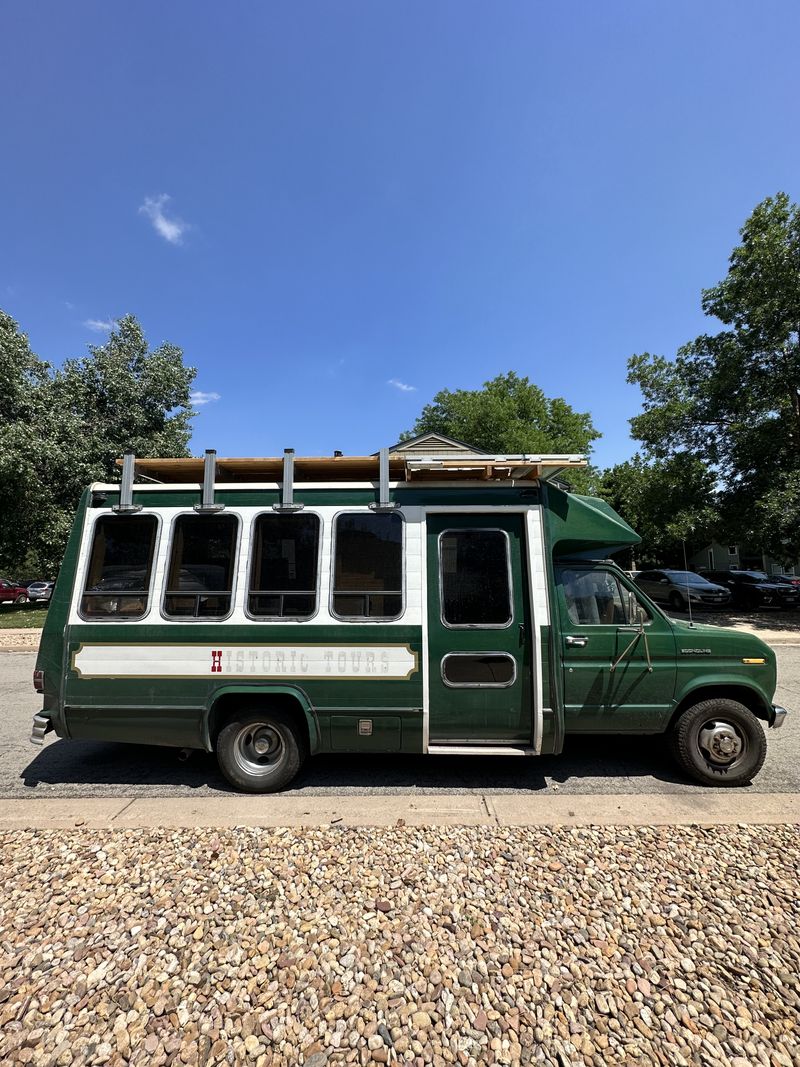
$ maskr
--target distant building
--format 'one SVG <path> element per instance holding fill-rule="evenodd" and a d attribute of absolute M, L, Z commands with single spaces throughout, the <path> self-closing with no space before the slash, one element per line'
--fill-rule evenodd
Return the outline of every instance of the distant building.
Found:
<path fill-rule="evenodd" d="M 389 449 L 389 453 L 400 452 L 416 452 L 426 456 L 447 456 L 457 453 L 465 453 L 483 455 L 489 454 L 484 450 L 464 442 L 433 432 L 427 432 L 392 445 Z"/>
<path fill-rule="evenodd" d="M 689 565 L 696 569 L 704 568 L 711 570 L 760 570 L 770 574 L 800 574 L 800 560 L 795 561 L 792 565 L 788 566 L 768 554 L 755 550 L 744 544 L 722 544 L 714 542 L 693 553 L 689 558 Z"/>

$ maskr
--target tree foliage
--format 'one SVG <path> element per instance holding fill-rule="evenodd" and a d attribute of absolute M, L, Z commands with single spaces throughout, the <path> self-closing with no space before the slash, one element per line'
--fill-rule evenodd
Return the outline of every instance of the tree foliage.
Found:
<path fill-rule="evenodd" d="M 717 478 L 722 521 L 731 539 L 743 540 L 787 561 L 800 555 L 800 209 L 782 192 L 759 203 L 741 230 L 741 242 L 731 253 L 728 275 L 717 285 L 702 292 L 702 309 L 727 327 L 720 332 L 701 335 L 681 348 L 674 362 L 645 352 L 630 359 L 628 380 L 639 385 L 644 396 L 644 412 L 630 421 L 635 436 L 642 441 L 649 456 L 665 460 L 686 453 L 714 469 Z"/>
<path fill-rule="evenodd" d="M 441 433 L 493 453 L 590 453 L 593 442 L 601 436 L 592 423 L 590 414 L 577 412 L 562 398 L 547 398 L 539 387 L 512 371 L 488 381 L 478 390 L 441 390 L 422 411 L 411 430 L 402 435 L 406 439 L 427 432 Z M 580 491 L 588 491 L 594 480 L 594 471 L 569 471 L 570 484 Z"/>
<path fill-rule="evenodd" d="M 117 458 L 129 447 L 139 455 L 186 456 L 190 434 L 190 388 L 196 371 L 184 365 L 181 350 L 168 342 L 150 350 L 139 322 L 131 315 L 120 320 L 104 345 L 90 347 L 87 356 L 67 360 L 55 370 L 32 353 L 27 339 L 11 317 L 0 312 L 0 413 L 0 514 L 0 569 L 9 572 L 53 573 L 58 567 L 81 491 L 93 480 L 118 480 Z"/>
<path fill-rule="evenodd" d="M 642 537 L 642 545 L 635 551 L 638 561 L 683 566 L 684 543 L 689 553 L 712 539 L 717 517 L 714 474 L 707 465 L 692 455 L 678 454 L 666 459 L 647 461 L 638 453 L 631 459 L 604 471 L 600 493 Z"/>

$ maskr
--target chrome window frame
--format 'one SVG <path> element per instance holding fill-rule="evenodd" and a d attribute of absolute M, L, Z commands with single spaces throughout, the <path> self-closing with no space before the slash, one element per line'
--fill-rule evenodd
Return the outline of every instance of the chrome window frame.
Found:
<path fill-rule="evenodd" d="M 241 514 L 226 508 L 224 512 L 216 512 L 209 515 L 200 514 L 194 510 L 182 509 L 171 517 L 168 543 L 164 563 L 163 582 L 160 609 L 161 618 L 172 624 L 208 624 L 221 622 L 231 618 L 235 611 L 243 522 Z M 201 521 L 210 517 L 218 517 L 222 515 L 231 515 L 237 522 L 237 533 L 234 543 L 230 598 L 230 608 L 227 614 L 195 616 L 173 615 L 166 612 L 165 605 L 167 596 L 177 596 L 181 594 L 168 591 L 168 578 L 171 566 L 171 560 L 178 520 L 187 515 Z"/>
<path fill-rule="evenodd" d="M 84 531 L 83 542 L 89 541 L 89 547 L 86 556 L 80 585 L 77 590 L 76 612 L 82 621 L 92 624 L 123 624 L 127 622 L 138 622 L 148 617 L 153 608 L 156 568 L 163 526 L 162 515 L 154 511 L 143 510 L 132 515 L 118 514 L 110 510 L 100 511 L 94 516 L 88 529 Z M 151 517 L 156 520 L 156 526 L 145 610 L 140 616 L 122 616 L 116 615 L 104 618 L 85 615 L 83 611 L 83 599 L 86 592 L 86 583 L 90 568 L 96 528 L 100 519 L 107 518 L 120 520 L 132 517 L 138 518 Z"/>
<path fill-rule="evenodd" d="M 518 666 L 516 657 L 508 651 L 458 651 L 446 653 L 440 660 L 440 673 L 443 684 L 448 688 L 457 689 L 500 689 L 509 688 L 516 684 L 518 676 Z M 456 657 L 482 657 L 485 656 L 497 656 L 511 661 L 513 665 L 513 674 L 511 680 L 507 682 L 449 682 L 445 675 L 445 664 L 448 659 Z"/>
<path fill-rule="evenodd" d="M 280 615 L 256 615 L 250 612 L 249 607 L 254 561 L 254 539 L 257 521 L 264 516 L 280 516 L 280 512 L 264 509 L 253 516 L 250 524 L 249 553 L 247 564 L 247 577 L 244 591 L 243 610 L 246 617 L 255 622 L 269 622 L 301 624 L 311 621 L 319 615 L 321 604 L 321 580 L 323 549 L 323 540 L 325 533 L 325 522 L 322 515 L 315 511 L 300 511 L 289 513 L 303 516 L 310 515 L 316 518 L 319 525 L 319 532 L 316 556 L 316 583 L 313 591 L 315 600 L 313 613 L 301 617 Z"/>
<path fill-rule="evenodd" d="M 515 611 L 513 577 L 509 532 L 499 527 L 477 526 L 475 527 L 451 527 L 441 531 L 437 539 L 439 600 L 439 611 L 440 621 L 443 627 L 453 630 L 500 630 L 507 629 L 513 625 L 515 616 Z M 453 533 L 473 533 L 477 532 L 487 532 L 500 533 L 505 539 L 510 618 L 504 623 L 451 623 L 446 620 L 444 614 L 444 602 L 442 552 L 442 538 L 446 535 Z"/>
<path fill-rule="evenodd" d="M 407 573 L 406 558 L 406 518 L 401 509 L 381 512 L 348 508 L 335 513 L 331 520 L 331 545 L 330 564 L 329 611 L 330 617 L 344 623 L 384 623 L 397 621 L 404 616 L 406 609 L 406 577 Z M 335 586 L 336 568 L 337 526 L 339 518 L 347 515 L 370 516 L 386 515 L 397 516 L 401 519 L 401 539 L 400 543 L 401 557 L 401 609 L 398 614 L 387 616 L 368 616 L 342 615 L 334 610 L 334 600 L 336 595 L 349 595 L 347 590 L 337 593 Z M 396 595 L 395 592 L 383 595 Z"/>

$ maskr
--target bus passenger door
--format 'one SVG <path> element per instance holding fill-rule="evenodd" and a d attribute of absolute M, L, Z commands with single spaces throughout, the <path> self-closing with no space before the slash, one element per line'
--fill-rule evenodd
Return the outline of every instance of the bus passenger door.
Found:
<path fill-rule="evenodd" d="M 493 514 L 428 514 L 427 524 L 429 720 L 430 745 L 531 745 L 533 735 L 533 717 L 531 670 L 531 629 L 523 514 L 508 513 Z"/>

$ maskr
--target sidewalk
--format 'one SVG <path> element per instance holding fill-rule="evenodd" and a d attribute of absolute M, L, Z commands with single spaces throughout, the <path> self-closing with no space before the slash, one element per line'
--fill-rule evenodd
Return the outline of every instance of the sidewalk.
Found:
<path fill-rule="evenodd" d="M 136 798 L 22 799 L 0 800 L 0 829 L 113 828 L 172 829 L 191 828 L 360 826 L 364 827 L 415 826 L 680 826 L 800 824 L 800 793 L 769 794 L 722 790 L 716 793 L 644 795 L 538 796 L 503 795 L 429 796 L 396 795 L 331 797 L 221 795 L 216 797 L 178 798 Z"/>

